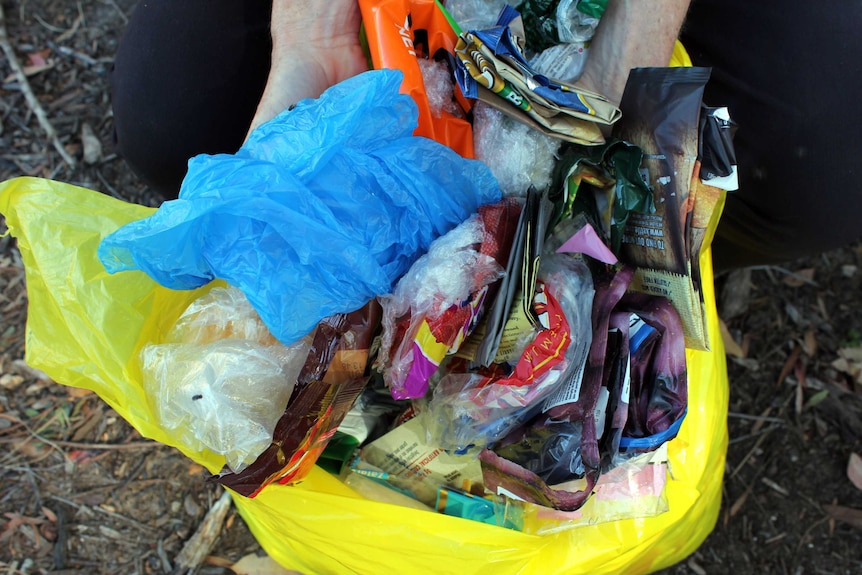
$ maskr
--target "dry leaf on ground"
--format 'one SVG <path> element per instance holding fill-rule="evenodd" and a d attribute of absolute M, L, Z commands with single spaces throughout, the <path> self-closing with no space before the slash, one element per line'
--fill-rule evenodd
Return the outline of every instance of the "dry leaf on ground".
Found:
<path fill-rule="evenodd" d="M 855 453 L 851 453 L 848 463 L 847 470 L 847 474 L 848 478 L 858 489 L 862 490 L 862 457 Z"/>
<path fill-rule="evenodd" d="M 264 556 L 260 557 L 254 554 L 250 554 L 243 557 L 232 566 L 230 568 L 238 575 L 303 575 L 295 571 L 287 570 L 268 556 Z"/>
<path fill-rule="evenodd" d="M 81 130 L 81 138 L 83 145 L 83 159 L 86 164 L 94 164 L 100 161 L 102 157 L 102 146 L 92 127 L 87 123 L 83 123 Z"/>
<path fill-rule="evenodd" d="M 827 505 L 829 504 L 823 506 L 823 510 L 831 517 L 860 529 L 862 529 L 862 510 L 836 505 Z"/>
<path fill-rule="evenodd" d="M 856 383 L 862 384 L 862 347 L 854 347 L 850 348 L 838 349 L 839 358 L 832 362 L 832 367 L 839 371 L 851 376 Z"/>
<path fill-rule="evenodd" d="M 793 272 L 793 274 L 785 276 L 783 280 L 785 284 L 791 287 L 800 287 L 804 285 L 812 283 L 815 273 L 815 268 L 807 268 Z"/>
<path fill-rule="evenodd" d="M 734 357 L 743 358 L 745 357 L 745 353 L 743 349 L 735 340 L 731 334 L 725 322 L 721 319 L 719 319 L 720 331 L 724 345 L 726 354 Z"/>
<path fill-rule="evenodd" d="M 817 340 L 816 335 L 813 329 L 806 330 L 806 332 L 801 343 L 804 352 L 810 357 L 815 357 L 817 353 L 818 348 L 818 344 Z"/>

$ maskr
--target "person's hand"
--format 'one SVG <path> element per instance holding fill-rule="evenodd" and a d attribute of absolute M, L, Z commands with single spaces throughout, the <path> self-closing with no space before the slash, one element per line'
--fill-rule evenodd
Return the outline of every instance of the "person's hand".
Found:
<path fill-rule="evenodd" d="M 303 98 L 316 98 L 329 87 L 367 69 L 366 60 L 359 42 L 359 33 L 361 18 L 357 0 L 273 0 L 271 31 L 273 43 L 271 68 L 265 89 L 249 129 L 249 133 L 257 126 L 271 119 Z"/>
<path fill-rule="evenodd" d="M 668 66 L 674 45 L 691 0 L 616 0 L 609 3 L 593 38 L 584 71 L 577 85 L 605 96 L 615 105 L 619 105 L 630 70 L 635 67 L 658 66 Z"/>

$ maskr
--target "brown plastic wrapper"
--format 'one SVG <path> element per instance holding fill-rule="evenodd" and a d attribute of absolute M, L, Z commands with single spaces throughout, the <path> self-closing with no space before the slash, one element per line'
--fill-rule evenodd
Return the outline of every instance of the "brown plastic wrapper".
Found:
<path fill-rule="evenodd" d="M 709 77 L 709 68 L 685 68 L 641 68 L 632 70 L 621 103 L 625 116 L 615 127 L 614 136 L 642 147 L 649 184 L 653 187 L 656 210 L 653 214 L 632 213 L 624 232 L 621 260 L 637 268 L 631 287 L 633 291 L 666 297 L 671 300 L 681 319 L 687 348 L 707 351 L 710 347 L 705 320 L 705 306 L 701 283 L 699 263 L 702 250 L 709 246 L 712 238 L 706 233 L 720 216 L 724 202 L 724 192 L 701 182 L 698 155 L 703 89 Z"/>
<path fill-rule="evenodd" d="M 306 476 L 356 399 L 364 388 L 367 380 L 366 371 L 370 347 L 381 318 L 379 304 L 370 301 L 366 306 L 352 313 L 335 315 L 321 321 L 314 332 L 312 345 L 289 402 L 274 431 L 272 444 L 248 467 L 240 473 L 223 472 L 213 477 L 215 481 L 247 497 L 255 497 L 265 485 L 275 482 L 285 484 L 296 483 Z"/>
<path fill-rule="evenodd" d="M 639 68 L 631 70 L 621 102 L 624 117 L 615 125 L 613 135 L 640 147 L 644 154 L 644 165 L 648 172 L 648 183 L 653 187 L 656 212 L 652 214 L 632 213 L 623 237 L 622 258 L 628 263 L 637 267 L 657 269 L 686 275 L 688 271 L 688 254 L 686 242 L 686 228 L 690 206 L 688 202 L 690 184 L 698 152 L 699 117 L 703 90 L 710 73 L 709 68 L 681 67 L 677 68 Z"/>

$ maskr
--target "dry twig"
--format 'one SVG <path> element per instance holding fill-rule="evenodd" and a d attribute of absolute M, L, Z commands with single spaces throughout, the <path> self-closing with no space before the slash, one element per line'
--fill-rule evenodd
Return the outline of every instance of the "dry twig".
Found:
<path fill-rule="evenodd" d="M 129 23 L 128 22 L 128 18 L 121 8 L 117 4 L 115 0 L 107 0 L 107 3 L 111 4 L 114 7 L 121 18 L 125 24 Z"/>
<path fill-rule="evenodd" d="M 761 435 L 779 429 L 783 425 L 773 425 L 769 427 L 764 429 L 754 430 L 749 434 L 731 438 L 728 442 L 728 446 L 734 445 Z"/>
<path fill-rule="evenodd" d="M 63 160 L 73 169 L 76 165 L 75 160 L 65 149 L 59 140 L 56 131 L 48 118 L 47 114 L 39 101 L 34 94 L 30 85 L 9 41 L 8 35 L 5 24 L 5 15 L 0 4 L 0 46 L 5 54 L 10 66 L 17 77 L 21 91 L 24 95 L 28 106 L 37 118 L 42 128 Z"/>
<path fill-rule="evenodd" d="M 819 287 L 819 284 L 808 277 L 804 275 L 780 266 L 770 265 L 764 265 L 760 266 L 754 266 L 750 268 L 751 270 L 776 271 L 787 276 L 799 281 L 800 283 L 810 285 L 815 287 Z"/>
<path fill-rule="evenodd" d="M 146 534 L 151 535 L 155 534 L 159 531 L 155 528 L 115 512 L 103 508 L 99 506 L 91 506 L 80 504 L 65 498 L 50 494 L 49 493 L 48 498 L 70 506 L 79 510 L 83 509 L 87 511 L 94 511 L 113 518 L 139 530 Z"/>
<path fill-rule="evenodd" d="M 729 418 L 733 418 L 753 421 L 775 423 L 784 424 L 784 418 L 773 417 L 769 417 L 765 415 L 754 415 L 743 413 L 731 411 L 727 413 Z"/>
<path fill-rule="evenodd" d="M 106 444 L 66 441 L 64 440 L 50 440 L 31 432 L 33 440 L 39 441 L 47 444 L 62 452 L 61 447 L 84 450 L 115 450 L 119 451 L 128 450 L 156 448 L 163 447 L 163 444 L 152 441 L 121 444 Z M 13 443 L 20 442 L 21 438 L 0 438 L 0 443 Z"/>
<path fill-rule="evenodd" d="M 776 387 L 780 388 L 786 379 L 793 370 L 801 355 L 802 349 L 797 343 L 794 348 L 786 360 L 783 366 L 776 383 Z"/>
<path fill-rule="evenodd" d="M 172 575 L 179 575 L 193 571 L 202 564 L 222 530 L 224 520 L 231 505 L 232 500 L 229 491 L 224 491 L 221 496 L 211 508 L 193 536 L 187 542 L 177 557 Z"/>

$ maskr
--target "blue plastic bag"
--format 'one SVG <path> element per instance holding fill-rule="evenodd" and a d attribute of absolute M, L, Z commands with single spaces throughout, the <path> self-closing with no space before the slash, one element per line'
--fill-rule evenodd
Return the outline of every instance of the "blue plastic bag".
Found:
<path fill-rule="evenodd" d="M 162 285 L 174 289 L 195 289 L 218 277 L 242 290 L 276 338 L 288 345 L 306 334 L 325 316 L 357 309 L 375 296 L 391 292 L 392 285 L 435 240 L 477 211 L 478 206 L 500 200 L 500 190 L 492 174 L 482 162 L 464 159 L 442 144 L 411 135 L 417 124 L 417 108 L 410 96 L 398 93 L 402 78 L 400 70 L 369 71 L 330 88 L 318 100 L 303 100 L 295 107 L 256 129 L 236 155 L 201 155 L 191 159 L 178 199 L 164 203 L 153 216 L 127 225 L 105 238 L 99 247 L 99 257 L 109 272 L 141 269 Z"/>

